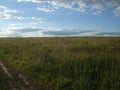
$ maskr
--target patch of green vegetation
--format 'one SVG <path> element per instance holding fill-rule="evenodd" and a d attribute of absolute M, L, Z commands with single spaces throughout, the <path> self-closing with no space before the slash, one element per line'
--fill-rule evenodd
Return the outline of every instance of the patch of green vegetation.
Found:
<path fill-rule="evenodd" d="M 120 88 L 120 38 L 115 37 L 117 38 L 25 38 L 27 39 L 19 38 L 8 39 L 6 38 L 0 39 L 0 57 L 6 60 L 18 70 L 27 76 L 33 81 L 33 85 L 38 89 L 36 90 L 119 90 Z"/>
<path fill-rule="evenodd" d="M 11 90 L 8 84 L 8 78 L 4 73 L 2 69 L 0 67 L 0 90 Z"/>

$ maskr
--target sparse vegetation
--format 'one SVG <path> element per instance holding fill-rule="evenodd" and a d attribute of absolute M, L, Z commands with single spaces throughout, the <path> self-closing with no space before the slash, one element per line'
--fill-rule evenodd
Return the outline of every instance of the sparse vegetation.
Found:
<path fill-rule="evenodd" d="M 31 80 L 34 86 L 37 90 L 119 90 L 120 88 L 120 37 L 115 37 L 117 38 L 23 38 L 14 38 L 8 39 L 6 38 L 0 39 L 0 58 L 3 58 L 8 63 L 25 75 Z M 0 79 L 2 79 L 1 76 Z M 1 82 L 0 85 L 1 87 Z M 6 90 L 8 89 L 3 89 Z"/>

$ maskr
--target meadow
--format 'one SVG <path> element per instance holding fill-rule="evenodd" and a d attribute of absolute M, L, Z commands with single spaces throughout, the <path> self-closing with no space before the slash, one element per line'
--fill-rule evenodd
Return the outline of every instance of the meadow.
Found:
<path fill-rule="evenodd" d="M 14 74 L 16 69 L 16 71 L 21 73 L 28 77 L 35 89 L 33 90 L 120 90 L 120 37 L 67 37 L 69 38 L 62 37 L 60 38 L 1 38 L 0 41 L 0 58 L 4 60 L 4 62 L 9 63 L 8 68 L 12 68 L 10 66 L 15 70 L 11 70 L 12 74 Z M 1 85 L 1 80 L 5 80 L 8 78 L 1 78 L 0 76 L 0 87 L 1 89 L 3 85 Z M 8 89 L 2 89 L 5 90 L 10 90 Z M 0 75 L 2 74 L 1 72 Z"/>

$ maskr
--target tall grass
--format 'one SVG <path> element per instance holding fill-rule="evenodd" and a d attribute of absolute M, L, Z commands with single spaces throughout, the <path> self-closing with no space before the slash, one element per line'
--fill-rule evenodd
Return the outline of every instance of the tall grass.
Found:
<path fill-rule="evenodd" d="M 33 85 L 35 86 L 37 90 L 119 90 L 120 88 L 120 38 L 29 38 L 23 39 L 21 38 L 11 39 L 3 38 L 5 39 L 0 39 L 0 57 L 3 58 L 12 65 L 18 70 L 27 76 L 33 81 Z"/>

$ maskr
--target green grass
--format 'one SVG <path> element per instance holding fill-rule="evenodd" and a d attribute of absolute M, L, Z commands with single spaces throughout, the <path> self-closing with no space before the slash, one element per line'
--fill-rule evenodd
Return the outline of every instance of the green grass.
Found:
<path fill-rule="evenodd" d="M 0 90 L 11 90 L 8 84 L 8 77 L 4 74 L 2 69 L 0 67 Z"/>
<path fill-rule="evenodd" d="M 37 90 L 119 90 L 120 88 L 120 37 L 115 37 L 117 38 L 25 38 L 14 38 L 8 39 L 6 38 L 0 39 L 0 57 L 4 59 L 19 71 L 21 72 L 29 78 L 33 83 Z"/>

